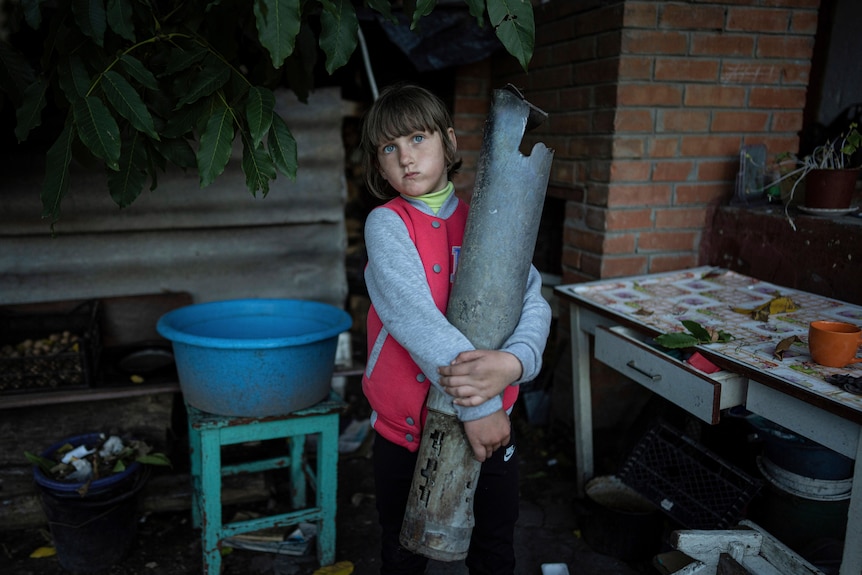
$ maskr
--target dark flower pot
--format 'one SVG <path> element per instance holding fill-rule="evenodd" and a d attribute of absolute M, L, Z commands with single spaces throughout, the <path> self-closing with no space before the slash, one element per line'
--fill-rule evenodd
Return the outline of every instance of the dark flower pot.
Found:
<path fill-rule="evenodd" d="M 860 170 L 856 169 L 831 170 L 823 169 L 816 169 L 806 174 L 805 187 L 805 206 L 809 208 L 824 209 L 845 209 L 850 207 L 852 202 L 856 183 Z"/>

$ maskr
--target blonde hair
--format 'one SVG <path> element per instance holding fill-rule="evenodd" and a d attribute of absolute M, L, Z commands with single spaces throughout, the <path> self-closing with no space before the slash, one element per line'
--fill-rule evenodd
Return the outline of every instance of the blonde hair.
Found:
<path fill-rule="evenodd" d="M 398 194 L 381 175 L 377 158 L 378 148 L 381 143 L 419 131 L 439 133 L 443 142 L 448 175 L 451 180 L 461 163 L 455 156 L 456 148 L 446 133 L 452 126 L 451 116 L 442 100 L 426 89 L 412 84 L 398 83 L 385 88 L 364 116 L 363 120 L 360 143 L 365 182 L 373 196 L 383 199 L 393 198 Z"/>

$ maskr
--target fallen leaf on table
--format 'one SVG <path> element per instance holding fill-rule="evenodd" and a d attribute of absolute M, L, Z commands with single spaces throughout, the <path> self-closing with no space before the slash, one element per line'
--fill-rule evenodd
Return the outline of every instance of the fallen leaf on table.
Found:
<path fill-rule="evenodd" d="M 798 336 L 794 335 L 786 338 L 782 340 L 777 344 L 775 349 L 772 355 L 779 360 L 783 360 L 783 356 L 786 351 L 791 347 L 793 343 L 799 342 L 801 341 Z"/>
<path fill-rule="evenodd" d="M 732 308 L 735 312 L 751 316 L 754 319 L 760 321 L 767 321 L 772 314 L 785 313 L 795 311 L 800 308 L 791 298 L 784 296 L 778 296 L 766 303 L 754 309 L 740 308 Z"/>
<path fill-rule="evenodd" d="M 56 555 L 56 548 L 52 547 L 44 546 L 38 548 L 31 553 L 29 557 L 32 558 L 43 558 L 52 557 Z"/>

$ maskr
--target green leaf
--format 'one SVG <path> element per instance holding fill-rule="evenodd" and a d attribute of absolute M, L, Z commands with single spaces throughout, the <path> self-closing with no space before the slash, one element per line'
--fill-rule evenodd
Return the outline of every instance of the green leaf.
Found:
<path fill-rule="evenodd" d="M 470 15 L 476 18 L 479 27 L 484 27 L 485 23 L 484 17 L 485 7 L 485 0 L 465 0 L 469 10 Z"/>
<path fill-rule="evenodd" d="M 119 36 L 131 42 L 135 41 L 133 18 L 132 2 L 125 0 L 107 0 L 107 23 L 111 30 Z"/>
<path fill-rule="evenodd" d="M 267 88 L 252 86 L 249 90 L 246 107 L 246 114 L 251 136 L 252 145 L 256 147 L 260 144 L 270 127 L 275 103 L 275 98 L 273 92 Z"/>
<path fill-rule="evenodd" d="M 42 218 L 50 218 L 53 223 L 59 219 L 61 201 L 69 187 L 69 168 L 72 157 L 72 147 L 77 135 L 74 126 L 67 123 L 57 140 L 49 149 L 46 155 L 45 175 L 41 195 L 42 209 Z"/>
<path fill-rule="evenodd" d="M 81 32 L 93 40 L 95 44 L 101 47 L 104 45 L 104 37 L 107 26 L 107 16 L 104 4 L 104 0 L 72 0 L 72 10 L 77 24 Z"/>
<path fill-rule="evenodd" d="M 410 27 L 411 31 L 417 29 L 421 18 L 430 14 L 433 10 L 436 4 L 436 0 L 418 0 L 412 16 Z"/>
<path fill-rule="evenodd" d="M 200 143 L 197 155 L 197 164 L 200 176 L 200 187 L 203 188 L 209 185 L 218 176 L 223 172 L 230 158 L 234 131 L 232 111 L 226 106 L 211 115 L 200 138 Z"/>
<path fill-rule="evenodd" d="M 41 14 L 40 5 L 43 0 L 20 0 L 21 7 L 25 20 L 30 27 L 35 30 L 39 29 L 41 25 Z"/>
<path fill-rule="evenodd" d="M 146 68 L 137 58 L 127 54 L 120 55 L 120 62 L 124 70 L 133 78 L 146 88 L 150 90 L 155 91 L 159 89 L 158 81 L 151 71 Z"/>
<path fill-rule="evenodd" d="M 79 98 L 85 97 L 89 90 L 92 83 L 90 76 L 81 58 L 77 54 L 73 54 L 62 60 L 58 65 L 58 73 L 60 86 L 68 101 L 73 102 Z"/>
<path fill-rule="evenodd" d="M 277 176 L 276 169 L 270 156 L 264 149 L 262 145 L 254 146 L 248 138 L 243 138 L 243 144 L 242 169 L 246 177 L 246 185 L 253 196 L 260 189 L 265 197 L 268 193 L 269 189 L 269 182 Z"/>
<path fill-rule="evenodd" d="M 187 104 L 193 103 L 203 97 L 213 94 L 229 80 L 231 71 L 230 68 L 214 56 L 207 56 L 204 60 L 203 65 L 193 77 L 187 93 L 180 99 L 175 109 L 178 109 Z"/>
<path fill-rule="evenodd" d="M 170 51 L 170 55 L 164 73 L 168 75 L 187 70 L 192 66 L 203 59 L 209 53 L 206 48 L 198 44 L 193 44 L 188 47 L 178 47 Z"/>
<path fill-rule="evenodd" d="M 50 473 L 53 468 L 57 463 L 51 460 L 32 453 L 26 450 L 24 453 L 26 459 L 31 463 L 39 467 L 42 471 L 46 473 Z"/>
<path fill-rule="evenodd" d="M 159 136 L 155 129 L 153 119 L 147 107 L 135 89 L 118 73 L 111 70 L 104 73 L 102 77 L 102 88 L 108 100 L 117 112 L 129 121 L 135 129 L 144 133 L 154 139 L 158 140 Z"/>
<path fill-rule="evenodd" d="M 126 470 L 126 466 L 125 465 L 121 459 L 118 459 L 115 463 L 115 464 L 112 470 L 113 473 L 120 473 Z"/>
<path fill-rule="evenodd" d="M 690 334 L 679 332 L 674 332 L 676 333 L 663 334 L 656 337 L 655 340 L 661 346 L 671 349 L 678 349 L 696 346 L 699 342 L 695 337 Z"/>
<path fill-rule="evenodd" d="M 194 151 L 186 140 L 179 138 L 174 139 L 163 139 L 153 143 L 158 155 L 166 159 L 175 165 L 182 168 L 196 168 L 196 159 Z"/>
<path fill-rule="evenodd" d="M 532 5 L 529 0 L 500 0 L 495 2 L 489 2 L 487 7 L 490 20 L 495 29 L 496 34 L 508 52 L 518 60 L 525 72 L 533 55 L 535 29 Z"/>
<path fill-rule="evenodd" d="M 378 12 L 387 20 L 395 24 L 398 22 L 397 18 L 392 14 L 391 7 L 389 0 L 366 0 L 369 7 Z M 468 2 L 481 2 L 484 8 L 484 0 L 468 0 Z"/>
<path fill-rule="evenodd" d="M 48 87 L 48 83 L 45 79 L 40 77 L 24 91 L 22 105 L 16 110 L 16 124 L 15 133 L 20 143 L 26 140 L 31 129 L 41 124 L 41 114 L 46 104 L 46 91 Z"/>
<path fill-rule="evenodd" d="M 93 155 L 103 160 L 110 169 L 119 170 L 120 142 L 120 137 L 118 125 L 109 111 L 99 98 L 92 96 L 75 101 L 72 107 L 75 121 L 80 139 Z"/>
<path fill-rule="evenodd" d="M 686 329 L 700 342 L 705 343 L 709 343 L 711 340 L 711 336 L 707 330 L 697 322 L 690 320 L 681 320 L 681 322 Z"/>
<path fill-rule="evenodd" d="M 321 17 L 320 47 L 327 56 L 325 66 L 326 70 L 330 75 L 348 62 L 357 45 L 357 38 L 358 22 L 355 11 L 349 0 L 321 0 L 324 7 Z"/>
<path fill-rule="evenodd" d="M 301 0 L 255 0 L 253 6 L 260 44 L 269 52 L 272 63 L 275 68 L 280 68 L 286 59 L 293 51 L 295 44 L 295 38 L 299 31 L 301 23 Z"/>
<path fill-rule="evenodd" d="M 169 458 L 165 454 L 161 453 L 151 453 L 146 455 L 142 455 L 136 458 L 136 461 L 143 464 L 166 466 L 170 466 L 172 465 Z"/>
<path fill-rule="evenodd" d="M 142 136 L 137 131 L 133 131 L 129 138 L 125 139 L 120 159 L 119 170 L 115 172 L 111 172 L 108 177 L 108 187 L 111 197 L 120 208 L 125 208 L 131 205 L 140 194 L 146 181 L 146 174 L 143 168 L 146 163 L 146 153 Z"/>
<path fill-rule="evenodd" d="M 273 113 L 271 125 L 267 141 L 269 151 L 274 163 L 278 170 L 292 180 L 295 180 L 298 162 L 297 159 L 297 149 L 296 142 L 287 125 L 278 114 Z"/>
<path fill-rule="evenodd" d="M 36 75 L 33 69 L 21 53 L 14 49 L 11 45 L 4 41 L 0 41 L 0 88 L 7 93 L 15 105 L 20 105 L 24 90 L 35 81 Z"/>

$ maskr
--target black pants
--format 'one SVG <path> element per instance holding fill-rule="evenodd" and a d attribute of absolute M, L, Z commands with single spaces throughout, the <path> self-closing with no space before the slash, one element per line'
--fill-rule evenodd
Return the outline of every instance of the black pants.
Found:
<path fill-rule="evenodd" d="M 473 508 L 475 521 L 466 562 L 470 575 L 513 575 L 515 566 L 514 547 L 514 528 L 518 517 L 519 497 L 518 459 L 513 435 L 508 446 L 498 449 L 481 467 Z M 398 541 L 418 455 L 388 441 L 378 435 L 375 439 L 373 458 L 377 510 L 382 531 L 381 575 L 419 575 L 424 574 L 428 560 L 403 548 Z"/>

